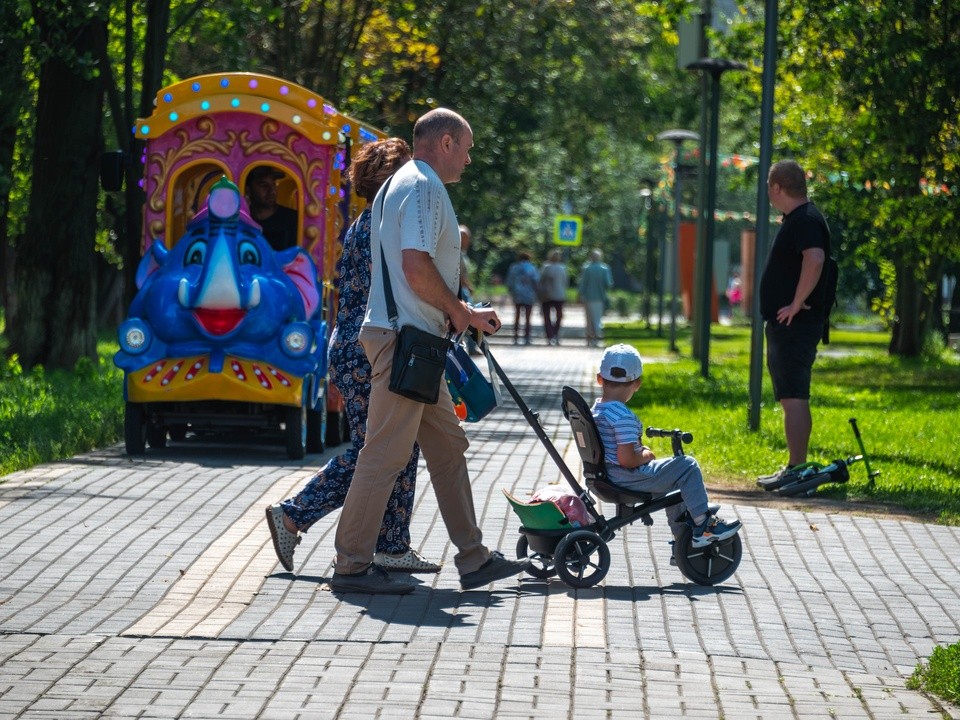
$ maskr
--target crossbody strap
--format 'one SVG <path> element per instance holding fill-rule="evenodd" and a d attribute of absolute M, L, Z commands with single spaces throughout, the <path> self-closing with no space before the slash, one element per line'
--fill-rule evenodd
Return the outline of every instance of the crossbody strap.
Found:
<path fill-rule="evenodd" d="M 380 248 L 382 272 L 386 305 L 388 313 L 388 317 L 394 330 L 398 330 L 398 313 L 393 295 L 391 283 L 383 249 L 381 241 Z M 392 181 L 393 174 L 387 180 L 384 186 L 381 197 L 381 224 L 382 222 L 385 199 L 389 186 Z"/>

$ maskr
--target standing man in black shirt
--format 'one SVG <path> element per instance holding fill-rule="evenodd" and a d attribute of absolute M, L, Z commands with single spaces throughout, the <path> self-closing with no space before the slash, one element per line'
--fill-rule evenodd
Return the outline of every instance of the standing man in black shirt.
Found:
<path fill-rule="evenodd" d="M 784 415 L 784 428 L 789 457 L 788 465 L 779 473 L 782 479 L 796 466 L 806 462 L 812 422 L 809 405 L 811 374 L 818 344 L 823 334 L 825 311 L 821 278 L 825 260 L 830 250 L 830 232 L 824 217 L 807 196 L 806 177 L 800 165 L 791 159 L 772 164 L 768 176 L 769 199 L 774 208 L 783 214 L 782 223 L 772 245 L 760 283 L 760 311 L 764 320 L 767 346 L 767 366 L 771 377 L 775 399 L 780 402 Z"/>
<path fill-rule="evenodd" d="M 277 203 L 277 182 L 284 177 L 283 172 L 271 166 L 262 165 L 250 170 L 246 182 L 246 194 L 251 216 L 261 227 L 264 235 L 274 250 L 283 250 L 297 245 L 298 233 L 298 212 Z"/>

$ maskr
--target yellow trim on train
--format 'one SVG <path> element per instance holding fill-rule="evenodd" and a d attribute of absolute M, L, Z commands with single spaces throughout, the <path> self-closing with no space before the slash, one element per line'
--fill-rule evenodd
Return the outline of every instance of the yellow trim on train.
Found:
<path fill-rule="evenodd" d="M 139 403 L 214 400 L 226 400 L 283 405 L 298 407 L 302 405 L 303 389 L 303 378 L 291 375 L 272 367 L 266 362 L 226 356 L 221 373 L 209 372 L 209 356 L 201 355 L 184 358 L 166 358 L 127 375 L 127 399 Z"/>

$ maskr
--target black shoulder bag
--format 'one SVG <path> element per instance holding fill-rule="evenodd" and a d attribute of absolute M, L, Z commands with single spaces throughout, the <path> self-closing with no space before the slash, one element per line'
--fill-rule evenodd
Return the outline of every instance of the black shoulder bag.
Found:
<path fill-rule="evenodd" d="M 398 315 L 382 244 L 380 249 L 385 299 L 389 318 L 393 328 L 398 331 L 389 386 L 389 390 L 404 397 L 426 404 L 437 404 L 446 365 L 447 351 L 452 346 L 451 339 L 434 335 L 409 324 L 398 328 Z M 386 191 L 386 187 L 381 198 L 381 214 Z"/>

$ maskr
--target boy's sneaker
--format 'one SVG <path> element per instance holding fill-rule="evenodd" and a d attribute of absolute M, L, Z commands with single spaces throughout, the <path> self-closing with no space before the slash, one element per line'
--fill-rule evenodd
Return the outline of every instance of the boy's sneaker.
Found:
<path fill-rule="evenodd" d="M 691 545 L 698 548 L 707 546 L 713 542 L 718 542 L 726 539 L 737 533 L 741 527 L 741 522 L 738 520 L 728 523 L 714 516 L 708 516 L 701 525 L 693 527 Z"/>

